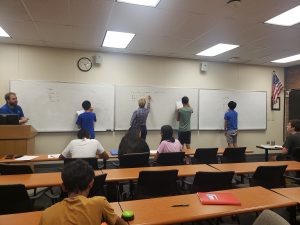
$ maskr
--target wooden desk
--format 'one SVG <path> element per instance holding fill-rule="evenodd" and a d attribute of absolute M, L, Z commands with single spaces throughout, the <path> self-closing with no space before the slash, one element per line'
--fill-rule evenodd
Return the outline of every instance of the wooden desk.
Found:
<path fill-rule="evenodd" d="M 61 173 L 60 172 L 57 172 L 53 173 L 39 173 L 29 174 L 9 175 L 1 175 L 0 178 L 0 185 L 15 184 L 24 184 L 27 189 L 35 188 L 40 187 L 45 187 L 60 186 L 62 183 L 61 177 Z M 102 174 L 101 170 L 99 170 L 94 172 L 96 173 L 94 174 L 98 175 Z"/>
<path fill-rule="evenodd" d="M 294 187 L 290 188 L 281 188 L 271 189 L 274 191 L 294 201 L 297 201 L 300 205 L 300 187 Z"/>
<path fill-rule="evenodd" d="M 242 174 L 253 173 L 255 172 L 257 167 L 260 166 L 271 166 L 284 165 L 288 165 L 286 171 L 300 171 L 300 162 L 294 161 L 271 161 L 267 162 L 259 162 L 239 163 L 233 163 L 215 164 L 211 164 L 209 165 L 219 170 L 220 171 L 233 171 L 237 174 Z"/>
<path fill-rule="evenodd" d="M 227 190 L 221 192 L 231 192 L 242 202 L 241 206 L 210 205 L 202 205 L 199 200 L 196 194 L 184 195 L 168 197 L 122 202 L 119 203 L 123 211 L 126 210 L 130 210 L 134 211 L 135 219 L 128 223 L 132 225 L 139 224 L 147 225 L 166 224 L 172 224 L 195 221 L 231 215 L 234 215 L 249 212 L 260 211 L 266 209 L 295 206 L 296 202 L 269 190 L 259 187 L 249 187 L 251 188 L 246 188 Z M 186 207 L 170 207 L 175 204 L 190 204 Z"/>
<path fill-rule="evenodd" d="M 3 215 L 0 215 L 0 225 L 17 225 L 21 224 L 30 225 L 39 225 L 39 223 L 42 213 L 42 211 L 38 211 L 34 212 L 22 213 Z M 110 203 L 110 204 L 114 210 L 117 215 L 121 216 L 122 212 L 121 207 L 120 209 L 119 203 L 115 202 L 116 203 Z"/>
<path fill-rule="evenodd" d="M 200 171 L 211 172 L 217 172 L 218 170 L 214 168 L 204 164 L 200 164 L 196 165 L 190 165 L 168 166 L 146 167 L 134 168 L 114 169 L 110 169 L 102 170 L 103 173 L 107 173 L 106 181 L 109 182 L 121 181 L 134 180 L 138 179 L 140 170 L 141 171 L 148 171 L 169 170 L 176 169 L 180 171 L 178 171 L 178 175 L 179 177 L 192 176 L 196 174 L 196 172 Z"/>
<path fill-rule="evenodd" d="M 196 150 L 192 148 L 188 149 L 184 149 L 183 151 L 184 151 L 186 156 L 192 156 L 194 155 Z M 224 153 L 225 148 L 223 147 L 219 147 L 218 149 L 218 153 L 216 154 L 221 155 Z M 118 155 L 112 155 L 110 151 L 107 151 L 108 154 L 110 158 L 118 158 Z M 253 153 L 253 150 L 252 150 L 248 148 L 246 150 L 246 154 Z M 156 152 L 155 154 L 151 153 L 150 154 L 150 158 L 152 155 L 152 157 L 156 155 Z"/>
<path fill-rule="evenodd" d="M 282 148 L 272 145 L 259 145 L 255 147 L 257 148 L 266 150 L 265 151 L 265 161 L 268 161 L 269 156 L 268 155 L 269 150 L 278 150 L 282 149 Z"/>

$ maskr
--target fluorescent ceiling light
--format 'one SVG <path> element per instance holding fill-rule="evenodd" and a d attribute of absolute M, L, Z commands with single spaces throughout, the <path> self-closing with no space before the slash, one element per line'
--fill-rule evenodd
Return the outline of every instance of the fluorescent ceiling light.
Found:
<path fill-rule="evenodd" d="M 300 54 L 296 55 L 295 55 L 280 59 L 278 59 L 270 62 L 277 63 L 286 63 L 300 60 Z"/>
<path fill-rule="evenodd" d="M 0 26 L 0 36 L 3 37 L 10 37 L 8 33 Z"/>
<path fill-rule="evenodd" d="M 107 31 L 105 37 L 104 41 L 102 46 L 106 47 L 115 48 L 126 48 L 135 35 L 136 34 L 120 32 L 112 31 Z"/>
<path fill-rule="evenodd" d="M 223 53 L 233 49 L 239 47 L 239 45 L 235 45 L 219 43 L 220 44 L 218 44 L 207 49 L 201 52 L 195 55 L 204 56 L 215 56 Z"/>
<path fill-rule="evenodd" d="M 300 5 L 298 6 L 293 8 L 275 17 L 271 18 L 271 19 L 266 21 L 265 23 L 278 25 L 285 26 L 291 26 L 296 24 L 300 22 Z"/>
<path fill-rule="evenodd" d="M 126 3 L 140 5 L 154 7 L 156 7 L 160 1 L 161 0 L 117 0 L 117 2 L 121 2 Z"/>

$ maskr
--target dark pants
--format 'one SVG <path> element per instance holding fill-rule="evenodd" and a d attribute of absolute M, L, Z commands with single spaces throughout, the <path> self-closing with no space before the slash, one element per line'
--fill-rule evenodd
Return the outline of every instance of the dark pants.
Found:
<path fill-rule="evenodd" d="M 141 138 L 145 140 L 146 140 L 147 133 L 147 129 L 146 126 L 140 126 L 141 134 Z"/>

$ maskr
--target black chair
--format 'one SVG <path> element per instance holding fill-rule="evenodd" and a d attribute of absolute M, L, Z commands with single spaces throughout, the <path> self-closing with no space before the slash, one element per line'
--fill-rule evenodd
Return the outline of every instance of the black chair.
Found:
<path fill-rule="evenodd" d="M 284 174 L 287 167 L 287 165 L 282 165 L 278 166 L 258 166 L 253 176 L 249 180 L 250 186 L 260 186 L 264 187 L 268 189 L 277 188 L 282 188 L 286 187 Z"/>
<path fill-rule="evenodd" d="M 91 189 L 89 193 L 89 196 L 87 197 L 100 196 L 106 196 L 105 191 L 104 184 L 105 186 L 105 181 L 107 174 L 100 174 L 102 175 L 95 176 L 94 181 L 93 187 Z"/>
<path fill-rule="evenodd" d="M 238 148 L 225 148 L 223 155 L 221 159 L 221 162 L 224 163 L 239 163 L 246 162 L 246 154 L 245 156 L 246 147 L 240 147 Z"/>
<path fill-rule="evenodd" d="M 28 165 L 18 165 L 4 164 L 0 164 L 0 174 L 4 175 L 8 175 L 25 174 L 32 174 L 33 172 L 30 166 Z"/>
<path fill-rule="evenodd" d="M 182 165 L 184 164 L 185 152 L 173 152 L 169 153 L 160 153 L 156 161 L 155 163 L 154 161 L 154 165 L 161 166 L 167 166 L 178 165 Z"/>
<path fill-rule="evenodd" d="M 149 166 L 149 159 L 150 153 L 148 152 L 144 153 L 137 153 L 123 154 L 119 159 L 119 167 L 122 168 L 130 168 L 145 167 Z"/>
<path fill-rule="evenodd" d="M 166 170 L 162 171 L 142 171 L 139 173 L 138 184 L 137 182 L 136 198 L 140 199 L 143 198 L 148 198 L 165 196 L 169 196 L 178 194 L 177 183 L 178 170 Z"/>
<path fill-rule="evenodd" d="M 233 188 L 232 181 L 234 175 L 233 171 L 224 172 L 197 172 L 194 179 L 191 189 L 192 193 L 201 192 L 206 192 L 224 190 Z"/>
<path fill-rule="evenodd" d="M 0 185 L 0 200 L 1 198 L 0 205 L 0 213 L 1 215 L 5 214 L 9 214 L 25 212 L 29 212 L 33 210 L 33 206 L 31 201 L 28 195 L 24 185 L 20 184 L 15 184 L 13 185 Z"/>
<path fill-rule="evenodd" d="M 97 158 L 65 158 L 64 161 L 64 165 L 70 162 L 75 161 L 79 159 L 86 161 L 88 164 L 89 162 L 90 167 L 91 165 L 94 170 L 99 170 L 98 163 L 98 162 Z"/>
<path fill-rule="evenodd" d="M 193 158 L 192 159 L 192 164 L 217 164 L 218 162 L 217 154 L 218 150 L 218 148 L 197 148 Z"/>

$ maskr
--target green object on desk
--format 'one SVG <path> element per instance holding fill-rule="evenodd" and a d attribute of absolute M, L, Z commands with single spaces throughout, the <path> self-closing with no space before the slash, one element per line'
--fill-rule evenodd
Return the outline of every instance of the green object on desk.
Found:
<path fill-rule="evenodd" d="M 122 216 L 122 218 L 126 221 L 130 221 L 134 219 L 134 215 L 133 211 L 125 210 L 127 211 L 123 211 Z"/>

